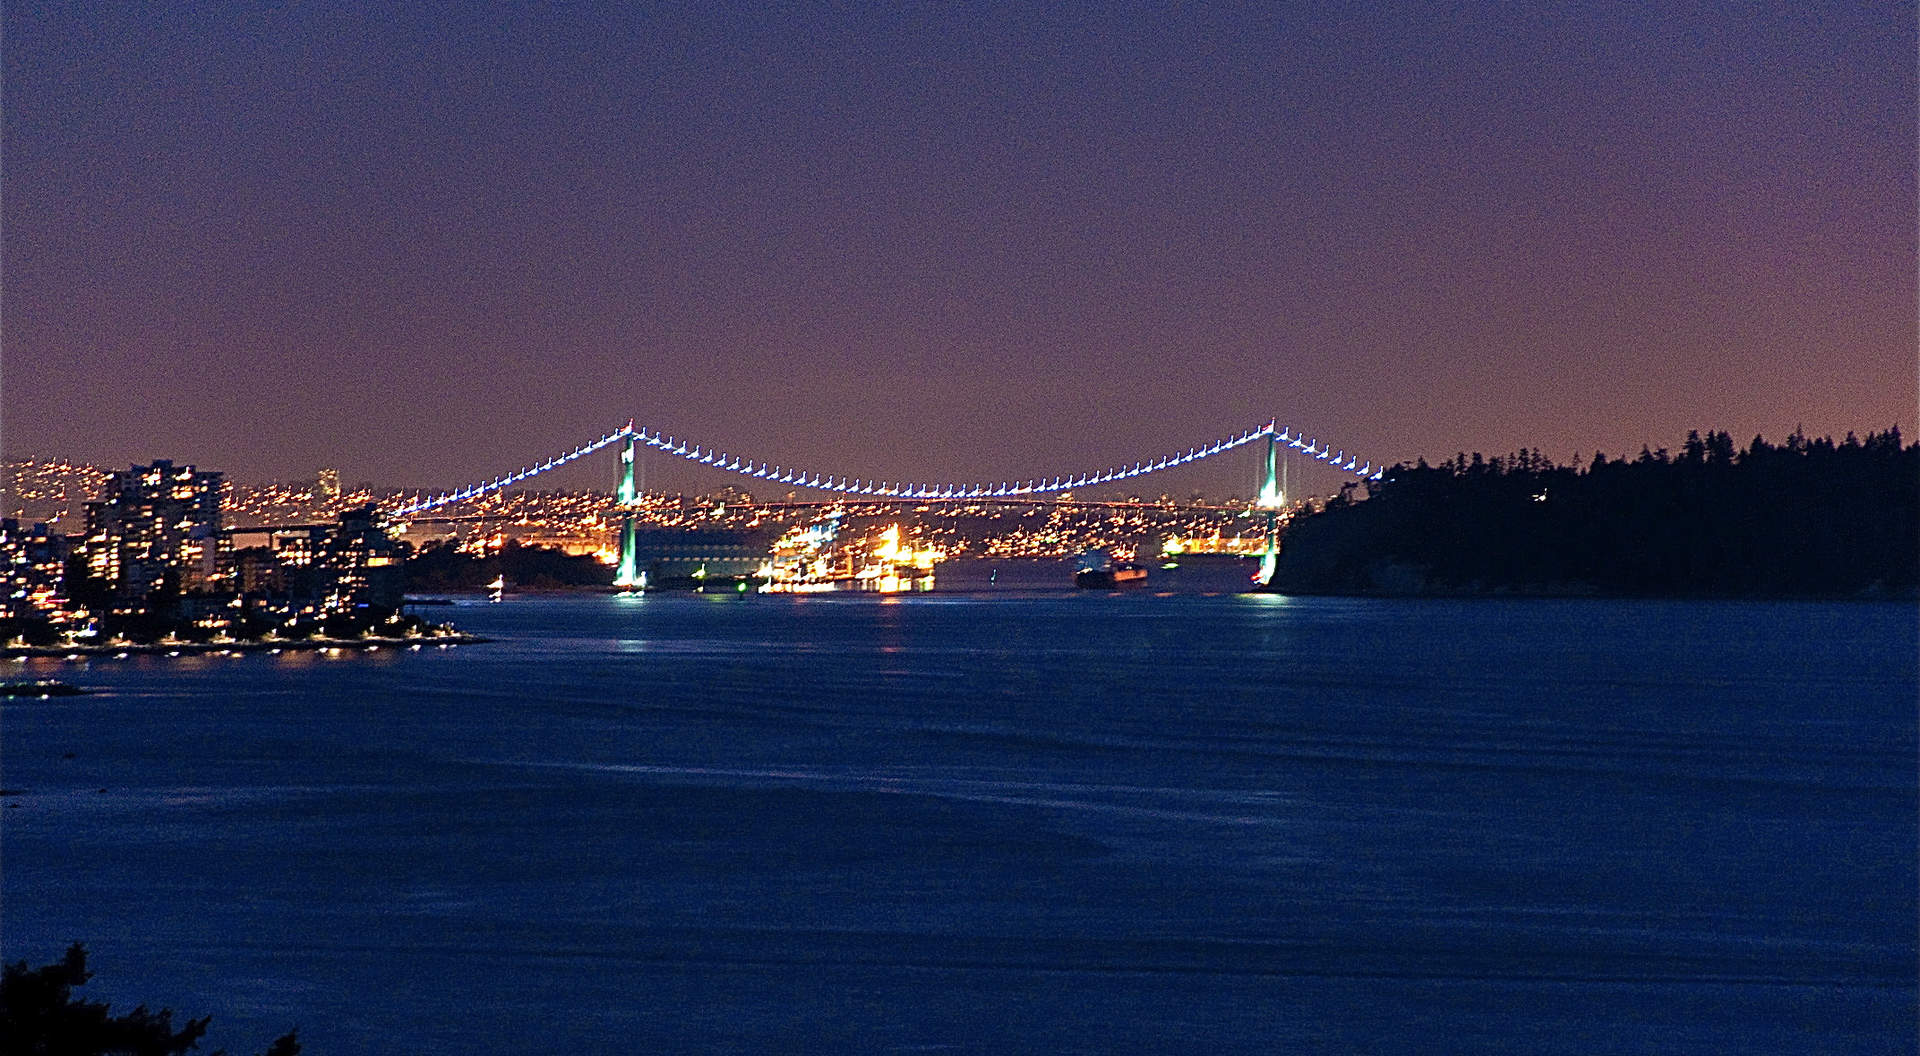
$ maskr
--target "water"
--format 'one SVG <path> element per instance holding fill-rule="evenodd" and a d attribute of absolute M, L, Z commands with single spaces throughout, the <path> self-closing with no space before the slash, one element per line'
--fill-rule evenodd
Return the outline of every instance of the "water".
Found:
<path fill-rule="evenodd" d="M 294 1024 L 312 1054 L 455 1052 L 1914 1052 L 1917 620 L 1910 605 L 1394 601 L 1022 591 L 914 597 L 568 597 L 441 610 L 497 643 L 440 651 L 15 664 L 105 691 L 93 697 L 5 706 L 4 957 L 50 961 L 73 939 L 90 944 L 94 997 L 213 1015 L 214 1044 L 250 1052 Z"/>

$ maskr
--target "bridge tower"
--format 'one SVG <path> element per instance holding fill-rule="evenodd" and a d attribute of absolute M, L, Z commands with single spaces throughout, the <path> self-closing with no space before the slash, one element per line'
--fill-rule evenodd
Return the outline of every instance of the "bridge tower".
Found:
<path fill-rule="evenodd" d="M 637 566 L 636 511 L 641 501 L 635 483 L 636 438 L 630 421 L 621 457 L 622 475 L 616 497 L 618 505 L 623 512 L 618 566 L 614 583 L 618 588 L 635 589 L 645 585 Z"/>
<path fill-rule="evenodd" d="M 1266 455 L 1266 478 L 1256 504 L 1265 511 L 1266 532 L 1261 564 L 1254 578 L 1260 586 L 1269 585 L 1276 570 L 1279 547 L 1279 514 L 1285 503 L 1284 491 L 1277 472 L 1279 443 L 1277 423 L 1270 423 L 1267 430 L 1268 443 Z"/>

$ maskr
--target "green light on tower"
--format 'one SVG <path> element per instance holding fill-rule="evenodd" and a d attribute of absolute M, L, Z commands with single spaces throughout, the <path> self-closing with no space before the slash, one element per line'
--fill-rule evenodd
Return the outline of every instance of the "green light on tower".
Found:
<path fill-rule="evenodd" d="M 634 435 L 628 433 L 621 456 L 622 466 L 622 477 L 617 493 L 617 503 L 623 507 L 630 507 L 637 504 L 637 493 L 635 481 L 636 444 Z"/>
<path fill-rule="evenodd" d="M 637 566 L 637 547 L 635 510 L 640 502 L 635 482 L 636 438 L 630 423 L 622 453 L 622 476 L 616 495 L 618 505 L 625 511 L 622 521 L 619 558 L 614 585 L 626 589 L 635 589 L 645 585 Z"/>
<path fill-rule="evenodd" d="M 1257 504 L 1266 511 L 1266 537 L 1260 567 L 1253 580 L 1260 586 L 1269 586 L 1277 569 L 1277 556 L 1279 549 L 1278 514 L 1285 502 L 1278 476 L 1278 437 L 1275 423 L 1270 423 L 1267 432 L 1269 442 L 1266 457 L 1266 481 L 1261 490 Z"/>

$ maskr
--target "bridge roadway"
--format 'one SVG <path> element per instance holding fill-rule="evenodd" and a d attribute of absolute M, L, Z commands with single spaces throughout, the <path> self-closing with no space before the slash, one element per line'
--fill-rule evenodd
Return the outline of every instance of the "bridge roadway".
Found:
<path fill-rule="evenodd" d="M 1233 504 L 1134 502 L 1122 500 L 1068 500 L 1027 497 L 919 498 L 862 497 L 855 499 L 782 501 L 727 504 L 778 519 L 780 514 L 817 513 L 836 508 L 855 513 L 863 508 L 884 507 L 949 514 L 976 507 L 1021 508 L 1069 511 L 1137 511 L 1176 515 L 1184 513 L 1219 514 L 1250 514 L 1262 511 L 1251 501 Z M 393 521 L 410 525 L 462 524 L 520 520 L 527 517 L 526 511 L 503 511 L 456 515 L 388 517 Z M 322 529 L 337 526 L 335 520 L 264 525 L 222 526 L 222 535 L 249 535 Z M 615 522 L 628 511 L 611 497 L 603 510 L 594 510 Z"/>

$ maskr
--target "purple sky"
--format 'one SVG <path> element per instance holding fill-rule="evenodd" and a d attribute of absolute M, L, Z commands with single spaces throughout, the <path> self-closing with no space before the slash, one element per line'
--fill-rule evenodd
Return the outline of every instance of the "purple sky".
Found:
<path fill-rule="evenodd" d="M 1690 427 L 1777 436 L 1916 426 L 1915 5 L 1687 5 L 1400 5 L 1101 6 L 1101 14 L 990 4 L 927 5 L 882 15 L 855 4 L 768 13 L 758 4 L 563 12 L 513 5 L 184 5 L 192 10 L 13 3 L 4 21 L 4 444 L 6 457 L 47 454 L 112 464 L 170 456 L 247 479 L 299 478 L 330 464 L 350 480 L 442 485 L 495 474 L 602 434 L 626 418 L 759 459 L 871 478 L 1023 478 L 1156 456 L 1279 417 L 1376 462 L 1538 446 L 1555 459 L 1676 444 Z M 1254 454 L 1141 487 L 1247 491 Z M 652 481 L 680 488 L 721 483 L 654 458 Z M 607 485 L 611 455 L 561 483 Z"/>

